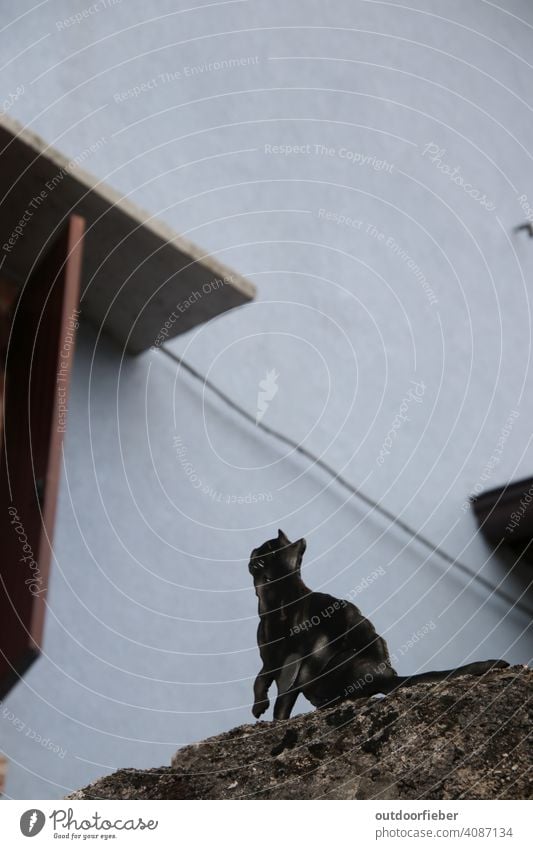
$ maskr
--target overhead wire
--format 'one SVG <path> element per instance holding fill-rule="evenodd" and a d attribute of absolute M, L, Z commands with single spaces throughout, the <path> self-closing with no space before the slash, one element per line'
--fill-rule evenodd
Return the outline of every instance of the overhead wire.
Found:
<path fill-rule="evenodd" d="M 337 483 L 355 497 L 385 518 L 393 525 L 400 529 L 409 536 L 463 574 L 467 575 L 486 589 L 508 602 L 513 608 L 521 611 L 533 619 L 533 611 L 520 600 L 527 590 L 527 586 L 517 599 L 458 559 L 449 554 L 423 534 L 412 527 L 377 501 L 356 487 L 329 464 L 311 451 L 280 431 L 263 423 L 223 391 L 204 375 L 177 354 L 163 345 L 159 348 L 163 353 L 178 364 L 195 379 L 199 381 L 233 411 L 251 423 L 258 429 L 286 445 L 321 469 Z"/>

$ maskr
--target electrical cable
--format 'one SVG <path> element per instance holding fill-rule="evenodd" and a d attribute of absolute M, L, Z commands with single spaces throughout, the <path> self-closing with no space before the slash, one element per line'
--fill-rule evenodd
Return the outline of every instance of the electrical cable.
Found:
<path fill-rule="evenodd" d="M 281 432 L 259 421 L 255 417 L 181 357 L 162 345 L 159 349 L 177 363 L 188 373 L 206 387 L 236 413 L 250 422 L 256 427 L 294 450 L 314 463 L 351 494 L 379 513 L 391 523 L 405 532 L 414 541 L 418 542 L 445 561 L 509 603 L 512 607 L 522 611 L 533 620 L 533 611 L 520 601 L 527 588 L 521 594 L 518 600 L 459 560 L 453 557 L 438 546 L 434 545 L 429 538 L 417 531 L 382 505 L 355 487 L 331 466 L 312 452 Z"/>

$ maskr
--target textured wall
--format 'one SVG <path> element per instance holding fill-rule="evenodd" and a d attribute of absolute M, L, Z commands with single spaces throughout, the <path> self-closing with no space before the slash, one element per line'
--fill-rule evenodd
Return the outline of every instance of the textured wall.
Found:
<path fill-rule="evenodd" d="M 464 503 L 470 492 L 531 473 L 530 289 L 533 278 L 533 242 L 512 232 L 533 200 L 531 89 L 532 10 L 527 0 L 505 0 L 499 7 L 483 0 L 415 0 L 409 9 L 394 2 L 249 0 L 205 5 L 188 2 L 98 2 L 91 6 L 54 1 L 38 4 L 20 2 L 5 14 L 1 43 L 6 109 L 72 157 L 84 155 L 84 166 L 257 283 L 258 301 L 172 342 L 171 346 L 255 416 L 260 382 L 274 369 L 278 389 L 262 420 L 302 443 L 441 547 L 518 599 L 528 577 L 522 570 L 509 577 L 510 557 L 491 554 Z M 44 655 L 1 707 L 0 742 L 10 761 L 7 791 L 13 797 L 58 797 L 119 766 L 147 767 L 167 762 L 177 746 L 249 720 L 252 679 L 258 668 L 255 601 L 246 567 L 249 551 L 278 528 L 308 539 L 305 576 L 312 587 L 354 598 L 388 640 L 402 673 L 493 656 L 526 663 L 533 654 L 529 618 L 410 539 L 301 458 L 232 413 L 159 350 L 128 360 L 88 326 L 82 326 L 74 373 Z M 360 581 L 379 569 L 378 577 L 359 593 Z"/>

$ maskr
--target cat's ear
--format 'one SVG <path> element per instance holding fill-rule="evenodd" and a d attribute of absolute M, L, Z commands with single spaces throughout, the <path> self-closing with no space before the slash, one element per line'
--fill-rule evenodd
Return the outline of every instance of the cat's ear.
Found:
<path fill-rule="evenodd" d="M 278 529 L 278 542 L 283 546 L 289 546 L 291 543 L 289 539 L 281 529 Z"/>
<path fill-rule="evenodd" d="M 292 572 L 299 572 L 303 555 L 306 549 L 306 540 L 302 537 L 301 539 L 285 547 L 281 553 L 281 556 L 287 568 Z"/>

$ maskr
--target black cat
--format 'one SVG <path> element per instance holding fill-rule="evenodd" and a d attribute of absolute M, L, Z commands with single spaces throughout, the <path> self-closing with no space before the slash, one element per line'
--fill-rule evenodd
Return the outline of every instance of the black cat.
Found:
<path fill-rule="evenodd" d="M 255 681 L 253 715 L 259 717 L 269 708 L 268 689 L 276 681 L 278 693 L 274 709 L 274 719 L 288 719 L 300 692 L 316 707 L 324 707 L 346 698 L 366 697 L 378 693 L 387 694 L 398 688 L 420 682 L 433 682 L 460 675 L 481 675 L 493 668 L 507 668 L 509 663 L 499 660 L 477 662 L 446 671 L 430 672 L 408 676 L 398 676 L 392 666 L 386 642 L 355 605 L 327 594 L 311 591 L 302 580 L 300 570 L 306 543 L 304 538 L 292 543 L 280 529 L 277 538 L 266 542 L 252 551 L 249 564 L 259 602 L 258 644 L 263 665 Z"/>

